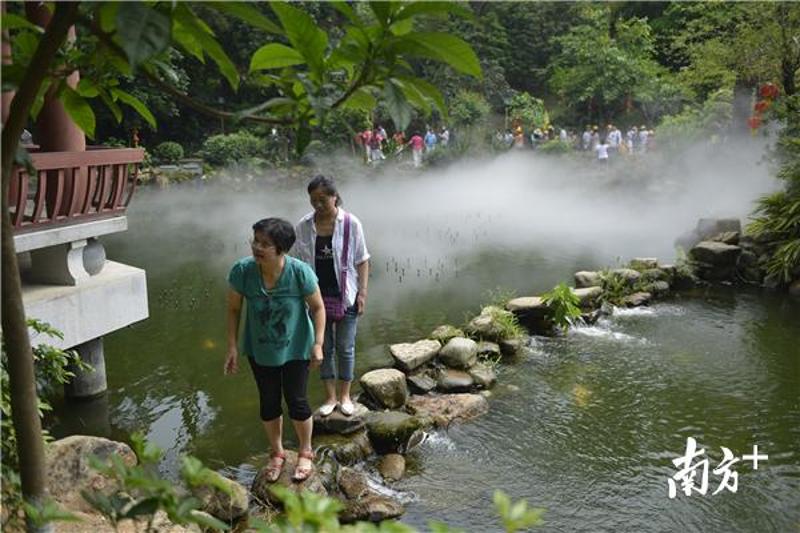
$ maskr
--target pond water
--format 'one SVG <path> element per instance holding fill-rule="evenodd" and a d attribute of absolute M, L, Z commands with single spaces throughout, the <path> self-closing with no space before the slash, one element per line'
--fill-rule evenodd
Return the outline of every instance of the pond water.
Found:
<path fill-rule="evenodd" d="M 648 308 L 619 312 L 595 325 L 575 329 L 563 338 L 532 338 L 527 354 L 514 364 L 501 366 L 487 416 L 434 434 L 410 454 L 409 475 L 392 489 L 408 504 L 402 521 L 425 529 L 428 520 L 443 520 L 471 531 L 500 530 L 491 502 L 494 488 L 547 509 L 543 531 L 783 531 L 797 528 L 800 514 L 800 302 L 779 294 L 721 287 L 682 294 Z M 579 270 L 612 265 L 636 256 L 658 256 L 666 263 L 674 257 L 673 239 L 705 215 L 746 216 L 753 198 L 774 185 L 752 161 L 727 161 L 750 172 L 741 179 L 727 173 L 723 187 L 712 172 L 686 186 L 685 172 L 666 173 L 656 181 L 636 177 L 629 168 L 570 173 L 520 156 L 456 167 L 446 173 L 406 177 L 387 174 L 341 181 L 344 204 L 363 220 L 372 257 L 369 303 L 357 337 L 357 373 L 385 364 L 388 344 L 418 340 L 443 323 L 461 324 L 488 301 L 509 293 L 536 295 Z M 220 188 L 192 184 L 163 191 L 148 187 L 138 191 L 129 211 L 129 231 L 103 239 L 110 259 L 147 269 L 150 319 L 105 338 L 109 391 L 103 400 L 57 408 L 53 433 L 96 433 L 123 440 L 138 430 L 166 451 L 162 472 L 174 477 L 181 454 L 190 453 L 246 482 L 267 450 L 258 418 L 257 391 L 246 367 L 237 376 L 223 377 L 226 273 L 236 258 L 246 255 L 250 224 L 265 216 L 283 216 L 293 221 L 309 210 L 303 184 L 277 180 L 239 180 Z M 670 461 L 684 454 L 687 437 L 695 437 L 716 467 L 724 445 L 740 457 L 756 446 L 770 457 L 755 470 L 749 461 L 737 462 L 738 492 L 712 495 L 721 478 L 710 472 L 708 494 L 667 498 L 667 480 L 678 471 Z M 310 395 L 314 407 L 322 401 L 321 385 L 312 377 Z"/>

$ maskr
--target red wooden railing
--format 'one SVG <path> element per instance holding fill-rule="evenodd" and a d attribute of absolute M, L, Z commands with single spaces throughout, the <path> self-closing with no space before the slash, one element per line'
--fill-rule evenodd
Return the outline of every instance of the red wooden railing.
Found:
<path fill-rule="evenodd" d="M 43 152 L 30 154 L 36 174 L 29 174 L 26 168 L 14 167 L 9 194 L 9 213 L 16 234 L 46 227 L 65 225 L 123 214 L 135 191 L 139 165 L 143 160 L 145 150 L 136 148 L 109 148 L 78 152 Z"/>

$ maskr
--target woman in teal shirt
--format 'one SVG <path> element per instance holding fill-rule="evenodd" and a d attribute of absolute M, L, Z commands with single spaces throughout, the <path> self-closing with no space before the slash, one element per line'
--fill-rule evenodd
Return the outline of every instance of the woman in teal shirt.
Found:
<path fill-rule="evenodd" d="M 258 387 L 260 398 L 260 414 L 271 448 L 271 458 L 266 474 L 267 479 L 274 482 L 279 478 L 285 462 L 285 454 L 282 444 L 282 415 L 281 394 L 286 401 L 291 419 L 299 440 L 298 461 L 292 479 L 300 482 L 308 478 L 313 468 L 313 452 L 311 446 L 313 420 L 306 393 L 309 368 L 317 368 L 321 362 L 325 327 L 325 312 L 316 275 L 308 265 L 285 254 L 295 242 L 295 232 L 290 222 L 277 218 L 266 218 L 254 224 L 251 244 L 253 255 L 239 260 L 233 266 L 228 277 L 229 284 L 227 325 L 228 333 L 228 349 L 224 369 L 225 374 L 238 372 L 238 353 L 247 356 Z M 243 300 L 246 304 L 246 318 L 241 338 L 237 340 Z"/>

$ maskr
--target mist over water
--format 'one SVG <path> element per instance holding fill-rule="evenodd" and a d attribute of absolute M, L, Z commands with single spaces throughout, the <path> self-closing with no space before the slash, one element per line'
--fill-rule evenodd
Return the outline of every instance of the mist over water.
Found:
<path fill-rule="evenodd" d="M 366 169 L 353 160 L 349 169 L 332 172 L 344 201 L 343 207 L 357 215 L 363 223 L 375 270 L 383 267 L 400 278 L 411 278 L 440 270 L 442 275 L 458 271 L 458 259 L 478 251 L 507 252 L 536 248 L 550 254 L 587 254 L 607 263 L 650 254 L 668 262 L 675 257 L 674 239 L 694 226 L 700 217 L 739 217 L 745 222 L 759 196 L 778 187 L 763 159 L 765 145 L 762 139 L 741 138 L 721 146 L 698 146 L 671 158 L 664 151 L 628 159 L 618 157 L 605 169 L 592 159 L 545 157 L 528 151 L 512 152 L 490 159 L 466 159 L 441 170 L 433 168 L 421 173 L 390 169 Z M 294 223 L 310 209 L 305 189 L 307 180 L 254 179 L 246 184 L 233 172 L 225 183 L 198 188 L 192 185 L 138 196 L 131 209 L 157 210 L 158 222 L 165 234 L 177 229 L 184 239 L 217 242 L 226 248 L 225 261 L 250 253 L 246 245 L 252 223 L 265 216 L 280 216 Z M 233 191 L 229 186 L 232 177 L 244 191 Z M 322 173 L 332 166 L 323 161 L 317 163 Z"/>

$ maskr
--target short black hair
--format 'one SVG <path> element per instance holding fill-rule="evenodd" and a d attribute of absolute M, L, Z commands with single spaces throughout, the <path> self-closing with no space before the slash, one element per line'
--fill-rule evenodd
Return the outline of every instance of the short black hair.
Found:
<path fill-rule="evenodd" d="M 308 194 L 310 194 L 317 189 L 321 189 L 327 195 L 336 197 L 336 201 L 335 205 L 337 206 L 341 205 L 342 201 L 341 197 L 333 180 L 333 179 L 320 174 L 315 176 L 309 183 L 307 189 Z"/>
<path fill-rule="evenodd" d="M 276 247 L 276 253 L 280 254 L 288 252 L 291 248 L 296 240 L 296 236 L 294 228 L 290 222 L 280 218 L 273 217 L 260 220 L 252 226 L 254 233 L 265 233 Z"/>

